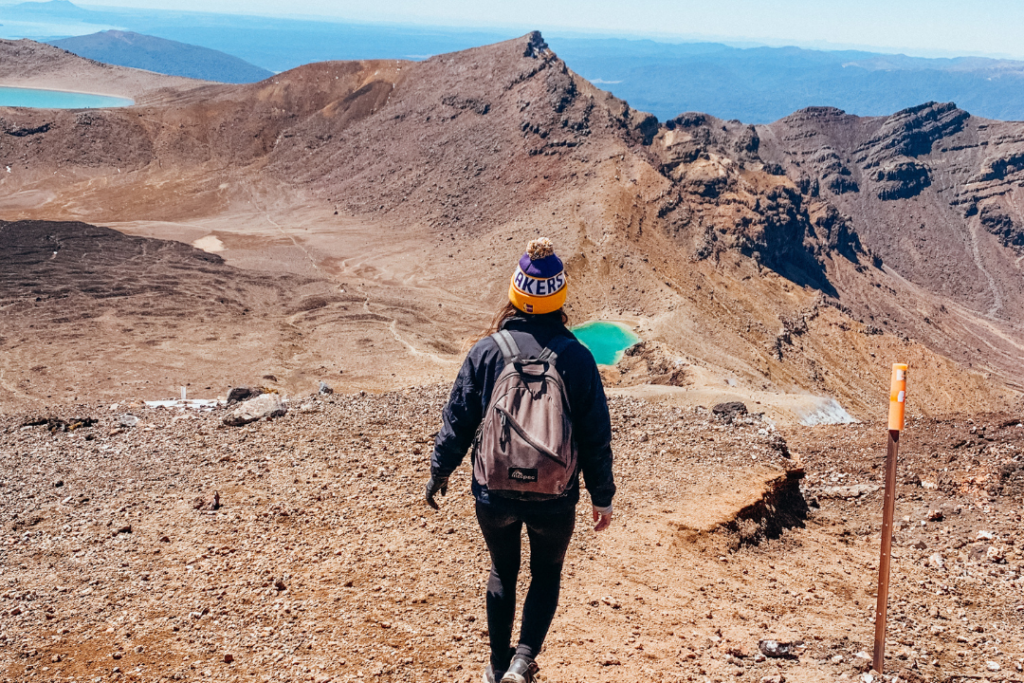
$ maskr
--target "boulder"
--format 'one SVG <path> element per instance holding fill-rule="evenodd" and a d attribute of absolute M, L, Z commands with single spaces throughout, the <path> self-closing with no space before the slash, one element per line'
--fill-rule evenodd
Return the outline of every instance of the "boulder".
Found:
<path fill-rule="evenodd" d="M 746 405 L 738 401 L 717 404 L 712 408 L 712 412 L 717 419 L 731 422 L 736 417 L 742 415 L 746 415 L 748 412 Z"/>
<path fill-rule="evenodd" d="M 224 424 L 231 426 L 242 426 L 263 419 L 269 419 L 286 415 L 287 409 L 279 394 L 273 393 L 267 393 L 243 402 L 223 419 Z"/>

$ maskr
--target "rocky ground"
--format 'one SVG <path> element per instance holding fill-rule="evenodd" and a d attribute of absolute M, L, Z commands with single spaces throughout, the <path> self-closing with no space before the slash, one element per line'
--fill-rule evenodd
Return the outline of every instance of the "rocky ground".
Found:
<path fill-rule="evenodd" d="M 207 413 L 129 405 L 76 405 L 53 409 L 48 423 L 31 414 L 3 418 L 0 427 L 0 679 L 7 681 L 201 680 L 224 681 L 477 681 L 487 654 L 483 591 L 488 561 L 474 521 L 465 465 L 436 514 L 420 500 L 431 445 L 447 386 L 428 386 L 387 393 L 293 399 L 287 416 L 242 427 L 223 427 L 223 409 Z M 596 535 L 581 504 L 577 532 L 568 556 L 560 611 L 540 662 L 543 681 L 785 681 L 862 680 L 870 651 L 879 535 L 884 431 L 878 424 L 790 429 L 783 435 L 756 415 L 723 420 L 706 411 L 626 399 L 612 399 L 619 493 L 612 529 Z M 902 442 L 887 672 L 911 681 L 1022 680 L 1024 604 L 1020 526 L 1024 480 L 1022 416 L 1005 414 L 910 422 Z M 791 644 L 789 658 L 764 657 L 758 644 L 766 639 Z"/>

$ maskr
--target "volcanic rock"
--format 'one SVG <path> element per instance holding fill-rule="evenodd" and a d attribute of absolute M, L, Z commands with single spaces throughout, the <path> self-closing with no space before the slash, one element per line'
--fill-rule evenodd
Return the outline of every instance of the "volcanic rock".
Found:
<path fill-rule="evenodd" d="M 224 424 L 231 426 L 242 426 L 259 420 L 280 417 L 287 413 L 287 407 L 277 393 L 266 393 L 258 397 L 244 401 L 223 419 Z"/>

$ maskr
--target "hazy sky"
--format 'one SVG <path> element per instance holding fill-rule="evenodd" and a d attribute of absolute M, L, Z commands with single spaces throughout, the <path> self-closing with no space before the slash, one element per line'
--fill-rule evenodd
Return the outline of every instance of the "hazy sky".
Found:
<path fill-rule="evenodd" d="M 860 46 L 898 50 L 920 55 L 982 54 L 1024 57 L 1024 3 L 1020 0 L 519 0 L 513 2 L 469 0 L 291 0 L 287 3 L 273 0 L 86 0 L 83 5 L 110 5 L 251 14 L 325 16 L 360 21 L 553 30 L 572 30 L 721 39 L 729 38 L 774 44 L 832 47 Z"/>

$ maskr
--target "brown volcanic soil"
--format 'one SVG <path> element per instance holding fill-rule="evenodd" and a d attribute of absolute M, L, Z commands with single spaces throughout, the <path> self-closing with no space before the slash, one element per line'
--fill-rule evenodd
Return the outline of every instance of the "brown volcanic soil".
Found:
<path fill-rule="evenodd" d="M 35 88 L 84 92 L 127 98 L 143 102 L 160 89 L 185 90 L 203 85 L 204 81 L 159 74 L 152 72 L 110 65 L 80 57 L 60 48 L 26 39 L 14 41 L 0 39 L 0 86 Z"/>
<path fill-rule="evenodd" d="M 425 304 L 413 304 L 389 291 L 334 283 L 301 275 L 262 275 L 225 265 L 222 258 L 178 242 L 127 236 L 111 229 L 76 223 L 0 223 L 0 385 L 5 393 L 0 414 L 24 402 L 52 404 L 93 397 L 152 399 L 175 397 L 184 385 L 193 399 L 225 395 L 229 386 L 252 383 L 306 392 L 324 379 L 333 385 L 357 385 L 380 391 L 399 373 L 413 372 L 440 379 L 449 365 L 427 352 L 406 358 L 407 342 L 429 334 L 431 347 L 453 355 L 468 330 L 457 322 L 432 322 L 424 313 Z"/>
<path fill-rule="evenodd" d="M 55 409 L 56 417 L 97 417 L 94 426 L 54 434 L 23 416 L 0 420 L 0 584 L 0 665 L 5 680 L 434 680 L 477 681 L 487 653 L 483 590 L 488 562 L 473 516 L 465 465 L 437 514 L 420 502 L 430 446 L 447 384 L 376 395 L 300 399 L 285 418 L 237 429 L 220 426 L 221 412 L 198 414 L 128 405 L 69 405 Z M 784 457 L 779 436 L 757 417 L 723 425 L 701 413 L 627 399 L 611 400 L 619 493 L 613 527 L 595 536 L 581 504 L 578 533 L 569 552 L 560 611 L 541 661 L 543 681 L 623 681 L 786 680 L 792 683 L 859 678 L 871 645 L 878 536 L 884 426 L 820 427 L 788 432 L 791 458 Z M 1003 414 L 966 419 L 910 421 L 902 442 L 887 670 L 909 681 L 1021 680 L 1024 570 L 1019 533 L 1024 493 L 1022 416 Z M 792 660 L 758 658 L 758 640 L 803 641 Z M 118 427 L 126 410 L 142 418 L 134 429 Z"/>

